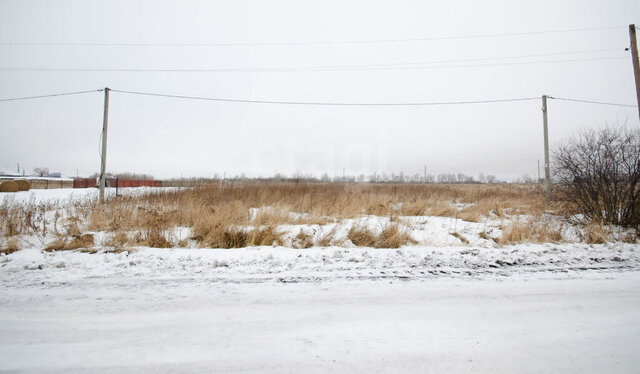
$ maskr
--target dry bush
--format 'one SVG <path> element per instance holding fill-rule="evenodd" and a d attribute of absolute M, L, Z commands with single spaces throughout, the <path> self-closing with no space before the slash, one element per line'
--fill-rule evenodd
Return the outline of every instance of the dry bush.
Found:
<path fill-rule="evenodd" d="M 203 238 L 197 239 L 200 247 L 203 248 L 240 248 L 248 246 L 248 234 L 240 228 L 224 227 L 220 227 L 214 230 L 209 230 Z"/>
<path fill-rule="evenodd" d="M 8 237 L 16 236 L 22 232 L 25 223 L 22 218 L 18 213 L 17 215 L 17 209 L 10 207 L 6 204 L 3 204 L 0 208 L 0 220 L 2 223 L 1 231 L 2 229 L 3 236 Z"/>
<path fill-rule="evenodd" d="M 309 248 L 313 246 L 312 236 L 311 235 L 306 233 L 301 229 L 292 242 L 292 247 L 300 249 L 305 248 Z"/>
<path fill-rule="evenodd" d="M 3 236 L 8 237 L 22 235 L 33 235 L 42 242 L 51 228 L 48 223 L 47 216 L 47 212 L 54 211 L 59 208 L 53 204 L 36 204 L 32 201 L 20 204 L 11 204 L 5 200 L 0 206 L 0 229 Z"/>
<path fill-rule="evenodd" d="M 587 221 L 601 222 L 628 227 L 639 227 L 640 220 L 640 130 L 621 127 L 607 127 L 597 130 L 585 130 L 573 139 L 569 139 L 554 150 L 554 174 L 559 183 L 555 191 L 558 198 L 565 201 L 581 212 Z"/>
<path fill-rule="evenodd" d="M 92 247 L 94 244 L 94 236 L 91 234 L 85 234 L 81 235 L 72 237 L 71 241 L 68 244 L 66 249 L 75 249 Z"/>
<path fill-rule="evenodd" d="M 390 224 L 383 229 L 380 235 L 379 235 L 375 244 L 375 248 L 397 248 L 403 245 L 411 244 L 415 244 L 415 243 L 409 234 L 407 230 L 400 228 L 398 224 Z"/>
<path fill-rule="evenodd" d="M 411 238 L 407 230 L 401 229 L 399 225 L 394 223 L 386 226 L 379 235 L 377 235 L 368 229 L 363 227 L 359 227 L 355 225 L 350 229 L 347 237 L 355 245 L 359 247 L 390 248 L 397 248 L 403 245 L 412 244 L 416 243 Z"/>
<path fill-rule="evenodd" d="M 266 227 L 257 227 L 251 230 L 247 234 L 247 246 L 261 246 L 282 245 L 282 241 L 281 234 L 277 232 L 275 226 L 271 225 Z"/>
<path fill-rule="evenodd" d="M 117 248 L 121 248 L 129 244 L 130 240 L 128 236 L 125 232 L 121 231 L 117 231 L 110 236 L 105 243 L 105 246 Z"/>
<path fill-rule="evenodd" d="M 9 238 L 0 249 L 0 253 L 9 254 L 10 254 L 17 251 L 21 249 L 17 238 Z"/>
<path fill-rule="evenodd" d="M 152 229 L 140 232 L 135 238 L 134 244 L 144 246 L 155 248 L 169 248 L 173 247 L 172 243 L 164 236 L 162 231 L 158 229 Z"/>
<path fill-rule="evenodd" d="M 57 238 L 55 239 L 45 246 L 44 250 L 47 251 L 57 251 L 64 250 L 66 249 L 67 239 L 65 238 Z"/>
<path fill-rule="evenodd" d="M 538 221 L 536 222 L 525 222 L 515 221 L 502 226 L 502 237 L 498 242 L 502 244 L 529 243 L 557 243 L 563 241 L 561 227 L 554 228 L 548 223 Z"/>
<path fill-rule="evenodd" d="M 83 234 L 83 235 L 71 237 L 71 238 L 60 237 L 55 239 L 45 246 L 44 251 L 54 251 L 71 250 L 84 249 L 91 248 L 94 244 L 94 236 L 90 234 Z"/>
<path fill-rule="evenodd" d="M 31 187 L 30 183 L 28 181 L 24 180 L 15 180 L 14 182 L 16 183 L 18 187 L 18 191 L 29 191 Z"/>
<path fill-rule="evenodd" d="M 323 247 L 326 247 L 334 245 L 338 245 L 342 244 L 342 239 L 339 243 L 336 238 L 337 235 L 338 225 L 336 225 L 326 232 L 321 232 L 315 245 Z"/>
<path fill-rule="evenodd" d="M 366 228 L 354 225 L 349 231 L 347 237 L 355 246 L 362 247 L 374 247 L 377 241 L 378 237 L 373 232 Z"/>
<path fill-rule="evenodd" d="M 602 221 L 593 221 L 584 226 L 584 241 L 589 244 L 603 244 L 611 240 L 611 231 L 604 225 Z"/>
<path fill-rule="evenodd" d="M 4 181 L 0 183 L 0 192 L 18 192 L 19 188 L 17 183 L 13 181 Z"/>

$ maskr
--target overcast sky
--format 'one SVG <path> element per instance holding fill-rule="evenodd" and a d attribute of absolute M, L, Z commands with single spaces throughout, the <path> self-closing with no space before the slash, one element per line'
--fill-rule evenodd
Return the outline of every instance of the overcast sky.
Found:
<path fill-rule="evenodd" d="M 448 102 L 539 97 L 543 95 L 635 105 L 636 101 L 629 45 L 628 24 L 640 23 L 640 1 L 299 1 L 21 1 L 0 1 L 0 99 L 102 88 L 215 98 L 307 102 L 370 103 Z M 299 172 L 329 175 L 387 173 L 422 174 L 426 164 L 428 173 L 493 174 L 505 179 L 537 174 L 537 162 L 544 162 L 541 100 L 484 104 L 433 106 L 317 106 L 217 102 L 142 96 L 112 92 L 110 100 L 107 171 L 150 173 L 158 178 L 225 175 L 267 176 Z M 0 171 L 44 167 L 70 175 L 88 175 L 100 169 L 99 148 L 104 93 L 98 93 L 0 103 Z M 638 109 L 549 100 L 549 134 L 552 145 L 582 129 L 614 124 L 639 125 Z M 582 31 L 543 33 L 534 32 L 581 29 Z M 319 67 L 356 67 L 324 70 Z"/>

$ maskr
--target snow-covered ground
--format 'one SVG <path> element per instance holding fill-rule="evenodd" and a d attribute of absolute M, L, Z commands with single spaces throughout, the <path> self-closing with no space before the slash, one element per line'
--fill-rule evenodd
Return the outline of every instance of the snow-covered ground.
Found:
<path fill-rule="evenodd" d="M 136 248 L 119 253 L 70 251 L 45 252 L 38 248 L 27 248 L 0 258 L 0 372 L 112 373 L 221 372 L 517 372 L 634 373 L 640 365 L 640 322 L 640 256 L 638 244 L 612 243 L 596 245 L 577 243 L 488 246 L 471 240 L 464 246 L 451 241 L 434 246 L 424 244 L 391 249 L 340 247 L 317 247 L 298 249 L 271 246 L 240 249 L 172 249 Z M 96 198 L 98 191 L 90 190 L 48 190 L 12 195 L 14 203 Z M 418 232 L 441 234 L 449 240 L 449 225 L 467 225 L 469 236 L 478 224 L 438 217 L 421 217 L 426 220 Z M 373 217 L 363 217 L 361 224 L 380 224 Z M 146 188 L 125 193 L 145 193 Z"/>
<path fill-rule="evenodd" d="M 571 373 L 635 373 L 640 364 L 637 348 L 640 341 L 640 274 L 636 271 L 596 271 L 561 273 L 516 274 L 505 277 L 453 278 L 447 276 L 428 279 L 331 280 L 284 283 L 275 279 L 262 282 L 225 282 L 200 272 L 176 278 L 175 272 L 153 273 L 140 263 L 140 274 L 87 274 L 83 277 L 54 275 L 50 281 L 41 275 L 17 285 L 3 275 L 0 297 L 0 369 L 9 372 L 82 373 L 188 373 L 271 372 L 417 373 L 432 372 L 463 373 L 533 373 L 548 372 Z M 51 272 L 48 268 L 27 271 L 34 274 Z"/>
<path fill-rule="evenodd" d="M 0 202 L 6 201 L 14 203 L 23 203 L 27 202 L 44 203 L 68 203 L 76 201 L 97 200 L 99 196 L 99 190 L 96 188 L 61 188 L 57 189 L 34 189 L 27 191 L 23 191 L 12 193 L 0 192 Z M 146 193 L 156 192 L 177 189 L 173 187 L 158 188 L 150 187 L 143 187 L 131 188 L 127 187 L 118 189 L 118 195 L 138 195 Z M 116 194 L 116 188 L 105 188 L 105 198 L 113 198 Z"/>

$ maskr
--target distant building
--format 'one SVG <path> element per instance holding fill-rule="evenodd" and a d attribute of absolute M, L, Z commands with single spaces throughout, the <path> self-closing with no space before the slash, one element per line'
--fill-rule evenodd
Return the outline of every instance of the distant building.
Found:
<path fill-rule="evenodd" d="M 50 173 L 49 172 L 48 177 L 53 178 L 62 178 L 62 174 L 59 172 L 53 172 L 55 173 Z"/>

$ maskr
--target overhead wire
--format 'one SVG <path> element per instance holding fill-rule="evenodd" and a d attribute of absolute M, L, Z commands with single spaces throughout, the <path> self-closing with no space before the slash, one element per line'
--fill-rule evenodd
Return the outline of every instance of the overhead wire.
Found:
<path fill-rule="evenodd" d="M 223 102 L 263 104 L 297 105 L 320 106 L 425 106 L 448 105 L 477 104 L 493 103 L 538 100 L 538 97 L 515 98 L 487 100 L 434 102 L 379 102 L 375 103 L 371 102 L 316 102 L 294 101 L 258 100 L 206 97 L 196 96 L 179 95 L 133 91 L 111 89 L 110 92 L 122 93 L 136 95 L 172 98 Z"/>
<path fill-rule="evenodd" d="M 216 42 L 194 43 L 154 43 L 134 42 L 130 43 L 104 42 L 0 42 L 0 46 L 77 46 L 90 47 L 97 46 L 120 47 L 227 47 L 250 46 L 288 46 L 321 45 L 362 44 L 393 43 L 419 42 L 470 39 L 495 38 L 565 33 L 622 29 L 624 27 L 615 26 L 611 27 L 601 27 L 569 29 L 534 31 L 515 32 L 509 33 L 493 33 L 474 35 L 462 35 L 408 38 L 361 40 L 327 41 L 294 41 L 272 42 Z"/>
<path fill-rule="evenodd" d="M 42 68 L 20 67 L 0 67 L 0 71 L 33 71 L 56 72 L 153 72 L 176 73 L 223 73 L 227 72 L 231 73 L 240 72 L 312 72 L 335 71 L 356 71 L 379 70 L 419 70 L 442 69 L 468 68 L 481 67 L 529 65 L 541 64 L 575 62 L 618 60 L 629 59 L 625 56 L 617 57 L 603 57 L 537 61 L 506 62 L 475 64 L 437 65 L 438 64 L 469 61 L 473 59 L 461 60 L 436 61 L 417 63 L 408 63 L 365 65 L 327 66 L 321 67 L 287 67 L 265 68 L 203 68 L 183 69 L 159 68 L 155 69 L 151 68 Z M 487 60 L 496 60 L 514 58 L 522 58 L 530 56 L 515 56 L 513 57 L 485 58 L 476 60 L 476 61 Z M 433 66 L 418 66 L 418 64 L 428 64 Z"/>
<path fill-rule="evenodd" d="M 32 99 L 36 99 L 52 97 L 65 96 L 85 94 L 98 92 L 103 90 L 104 89 L 100 89 L 96 90 L 80 91 L 72 92 L 58 93 L 42 95 L 22 97 L 8 98 L 0 98 L 0 102 L 15 101 Z"/>
<path fill-rule="evenodd" d="M 550 99 L 573 102 L 585 103 L 603 105 L 615 106 L 626 107 L 636 108 L 639 106 L 637 105 L 625 104 L 606 102 L 587 100 L 576 99 L 559 97 L 549 96 Z"/>
<path fill-rule="evenodd" d="M 223 102 L 261 104 L 292 105 L 321 106 L 437 106 L 456 105 L 516 102 L 539 100 L 541 97 L 527 97 L 496 99 L 457 101 L 410 102 L 327 102 L 272 100 L 262 100 L 227 98 L 184 95 L 169 94 L 139 91 L 111 89 L 109 92 L 143 96 L 193 100 Z M 59 93 L 24 97 L 8 98 L 0 99 L 0 102 L 5 102 L 22 100 L 35 99 L 84 94 L 104 91 L 104 89 L 93 90 Z M 637 105 L 588 100 L 551 96 L 546 96 L 550 99 L 573 102 L 624 107 L 637 108 Z"/>

